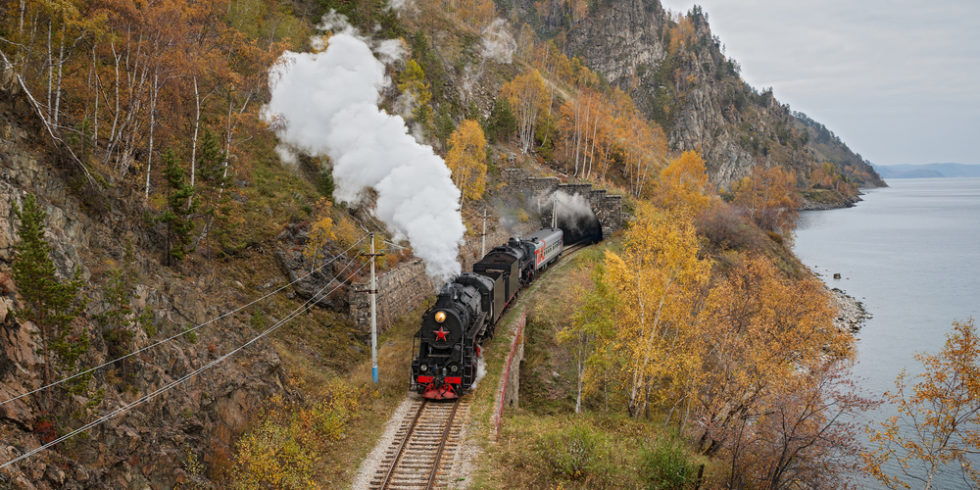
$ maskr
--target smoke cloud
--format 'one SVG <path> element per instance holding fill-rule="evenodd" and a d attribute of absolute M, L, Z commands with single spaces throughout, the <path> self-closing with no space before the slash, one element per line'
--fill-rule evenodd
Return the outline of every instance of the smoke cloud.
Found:
<path fill-rule="evenodd" d="M 571 224 L 576 222 L 583 218 L 594 217 L 594 213 L 588 200 L 580 194 L 571 194 L 561 191 L 557 191 L 552 194 L 544 198 L 549 210 L 547 217 L 550 221 L 552 201 L 556 207 L 558 220 Z"/>
<path fill-rule="evenodd" d="M 389 0 L 389 6 L 397 11 L 401 11 L 406 8 L 410 8 L 414 5 L 412 0 Z"/>
<path fill-rule="evenodd" d="M 565 231 L 564 240 L 566 244 L 578 243 L 584 240 L 594 242 L 602 239 L 602 233 L 601 224 L 595 214 L 588 199 L 580 194 L 569 194 L 562 191 L 558 191 L 550 195 L 538 196 L 538 203 L 539 209 L 542 214 L 542 221 L 546 226 L 550 226 L 552 219 L 552 208 L 556 209 L 557 226 Z"/>
<path fill-rule="evenodd" d="M 329 156 L 333 163 L 334 197 L 343 202 L 358 204 L 369 188 L 377 192 L 374 214 L 388 226 L 396 240 L 407 239 L 418 257 L 422 258 L 429 276 L 443 280 L 460 272 L 457 254 L 465 230 L 459 210 L 460 191 L 453 184 L 450 171 L 429 145 L 419 144 L 410 134 L 402 117 L 379 110 L 380 92 L 391 82 L 385 75 L 385 67 L 372 51 L 372 45 L 383 59 L 392 60 L 401 53 L 392 42 L 373 43 L 359 36 L 348 25 L 326 40 L 319 38 L 312 44 L 326 47 L 322 52 L 308 53 L 285 52 L 269 72 L 271 99 L 263 109 L 262 117 L 271 124 L 281 141 L 307 154 Z M 338 27 L 337 16 L 325 17 L 323 27 Z"/>

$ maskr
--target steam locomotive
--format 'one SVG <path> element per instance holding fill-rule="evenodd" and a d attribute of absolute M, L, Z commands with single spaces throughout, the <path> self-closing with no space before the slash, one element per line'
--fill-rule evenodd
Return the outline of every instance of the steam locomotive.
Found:
<path fill-rule="evenodd" d="M 541 272 L 558 259 L 563 249 L 563 231 L 558 228 L 545 228 L 524 239 L 512 238 L 506 243 L 493 249 L 473 266 L 473 271 L 462 273 L 442 287 L 434 305 L 422 314 L 422 324 L 413 341 L 413 360 L 411 366 L 411 389 L 429 399 L 451 399 L 460 397 L 473 386 L 477 375 L 477 364 L 482 343 L 493 337 L 495 325 L 506 308 L 513 300 L 520 289 L 528 284 Z"/>

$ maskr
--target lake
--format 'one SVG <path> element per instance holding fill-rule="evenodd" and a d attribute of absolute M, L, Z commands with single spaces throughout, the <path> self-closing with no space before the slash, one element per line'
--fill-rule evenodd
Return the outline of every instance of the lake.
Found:
<path fill-rule="evenodd" d="M 873 316 L 858 334 L 858 363 L 854 371 L 863 387 L 877 395 L 893 388 L 896 375 L 905 367 L 911 376 L 922 370 L 913 356 L 919 352 L 936 353 L 942 348 L 953 321 L 980 317 L 980 178 L 957 179 L 896 179 L 888 182 L 891 187 L 865 191 L 864 201 L 852 208 L 801 213 L 794 248 L 797 255 L 831 287 L 838 287 L 861 301 Z M 944 473 L 935 488 L 968 489 L 956 471 Z M 889 406 L 869 415 L 875 419 L 895 412 Z M 870 488 L 878 488 L 875 482 L 861 481 Z M 841 279 L 833 279 L 834 273 L 841 273 Z"/>

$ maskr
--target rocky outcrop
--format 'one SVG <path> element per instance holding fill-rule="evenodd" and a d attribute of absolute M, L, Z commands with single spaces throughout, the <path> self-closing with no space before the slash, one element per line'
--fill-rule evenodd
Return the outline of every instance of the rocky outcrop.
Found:
<path fill-rule="evenodd" d="M 277 238 L 281 247 L 274 252 L 284 273 L 291 283 L 296 294 L 300 297 L 307 300 L 315 298 L 313 304 L 336 311 L 346 311 L 349 306 L 348 299 L 350 282 L 352 278 L 354 267 L 349 265 L 350 261 L 361 250 L 353 250 L 349 255 L 342 255 L 340 251 L 323 250 L 316 264 L 302 253 L 309 239 L 305 223 L 289 224 Z"/>
<path fill-rule="evenodd" d="M 862 303 L 839 288 L 830 288 L 831 298 L 831 303 L 837 313 L 833 321 L 834 325 L 841 331 L 854 333 L 859 331 L 865 321 L 873 316 L 865 309 Z"/>

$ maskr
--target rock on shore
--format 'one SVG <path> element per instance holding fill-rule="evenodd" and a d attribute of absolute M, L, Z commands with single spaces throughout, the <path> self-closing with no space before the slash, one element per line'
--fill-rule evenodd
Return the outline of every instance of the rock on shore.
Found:
<path fill-rule="evenodd" d="M 832 296 L 832 302 L 837 311 L 837 315 L 834 320 L 834 324 L 840 331 L 848 331 L 853 333 L 859 331 L 865 320 L 869 319 L 873 316 L 867 311 L 862 303 L 839 288 L 831 288 L 830 292 Z"/>

